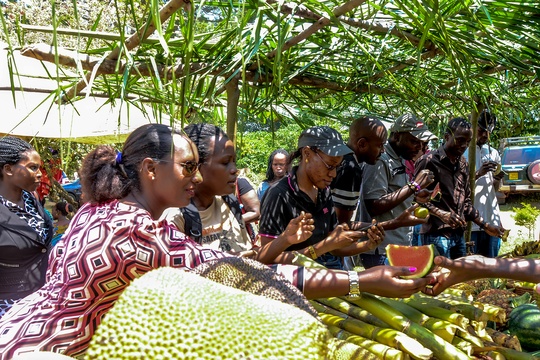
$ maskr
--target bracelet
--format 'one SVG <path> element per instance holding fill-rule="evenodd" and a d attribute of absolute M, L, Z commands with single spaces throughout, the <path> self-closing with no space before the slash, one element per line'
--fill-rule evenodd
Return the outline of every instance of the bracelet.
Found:
<path fill-rule="evenodd" d="M 309 246 L 308 247 L 308 248 L 310 255 L 313 260 L 317 259 L 317 255 L 315 250 L 313 246 L 311 245 Z"/>
<path fill-rule="evenodd" d="M 349 285 L 349 294 L 346 296 L 354 298 L 359 298 L 361 295 L 359 287 L 359 277 L 357 272 L 353 271 L 348 271 Z"/>
<path fill-rule="evenodd" d="M 417 192 L 421 190 L 421 189 L 420 185 L 413 180 L 414 181 L 410 181 L 412 182 L 407 183 L 407 185 L 412 191 L 416 193 Z"/>
<path fill-rule="evenodd" d="M 486 226 L 486 224 L 487 223 L 483 222 L 482 223 L 478 225 L 480 229 L 484 230 Z"/>

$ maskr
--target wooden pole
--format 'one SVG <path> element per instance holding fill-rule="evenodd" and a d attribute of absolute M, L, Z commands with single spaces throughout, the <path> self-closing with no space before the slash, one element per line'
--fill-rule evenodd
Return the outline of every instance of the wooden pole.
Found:
<path fill-rule="evenodd" d="M 230 140 L 234 143 L 236 148 L 236 137 L 238 121 L 238 109 L 240 94 L 239 86 L 239 82 L 237 78 L 234 78 L 226 84 L 227 100 L 227 134 Z"/>

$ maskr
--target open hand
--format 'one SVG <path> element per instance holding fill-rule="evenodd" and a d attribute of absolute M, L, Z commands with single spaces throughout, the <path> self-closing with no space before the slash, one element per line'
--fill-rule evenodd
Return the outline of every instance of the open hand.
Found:
<path fill-rule="evenodd" d="M 292 245 L 306 241 L 311 236 L 314 229 L 314 221 L 310 213 L 306 213 L 302 211 L 300 215 L 290 221 L 285 230 L 283 234 L 287 242 Z"/>
<path fill-rule="evenodd" d="M 399 223 L 399 227 L 412 226 L 419 224 L 427 223 L 429 216 L 425 218 L 420 218 L 415 216 L 414 213 L 415 209 L 420 206 L 418 205 L 420 204 L 414 204 L 408 208 L 399 215 L 395 220 Z"/>

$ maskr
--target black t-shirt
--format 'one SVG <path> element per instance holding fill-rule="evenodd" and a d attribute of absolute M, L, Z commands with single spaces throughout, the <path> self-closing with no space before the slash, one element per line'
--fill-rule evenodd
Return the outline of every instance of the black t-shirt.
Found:
<path fill-rule="evenodd" d="M 238 177 L 237 180 L 237 191 L 238 189 L 236 196 L 238 197 L 243 195 L 252 190 L 254 190 L 253 186 L 251 184 L 246 178 Z"/>
<path fill-rule="evenodd" d="M 337 174 L 331 185 L 333 201 L 336 207 L 342 209 L 351 211 L 356 209 L 361 189 L 364 163 L 359 164 L 355 156 L 351 153 L 344 156 L 341 166 L 337 170 Z"/>
<path fill-rule="evenodd" d="M 309 239 L 302 243 L 291 246 L 286 250 L 298 250 L 317 243 L 327 237 L 330 232 L 338 225 L 331 193 L 329 188 L 319 190 L 317 204 L 313 203 L 309 196 L 298 188 L 296 174 L 297 168 L 295 167 L 291 174 L 283 178 L 273 186 L 267 190 L 261 209 L 261 218 L 259 222 L 259 235 L 274 238 L 279 236 L 285 229 L 290 221 L 294 218 L 300 215 L 301 211 L 312 214 L 314 221 L 315 228 L 312 235 Z"/>

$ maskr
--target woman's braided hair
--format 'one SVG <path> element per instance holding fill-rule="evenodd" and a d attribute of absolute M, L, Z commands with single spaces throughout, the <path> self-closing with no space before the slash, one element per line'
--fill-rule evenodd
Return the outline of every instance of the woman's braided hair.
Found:
<path fill-rule="evenodd" d="M 27 142 L 19 138 L 10 136 L 5 136 L 7 137 L 0 138 L 0 169 L 2 169 L 6 164 L 11 165 L 15 164 L 25 157 L 24 153 L 34 150 L 33 146 Z M 0 170 L 0 180 L 4 176 Z"/>

